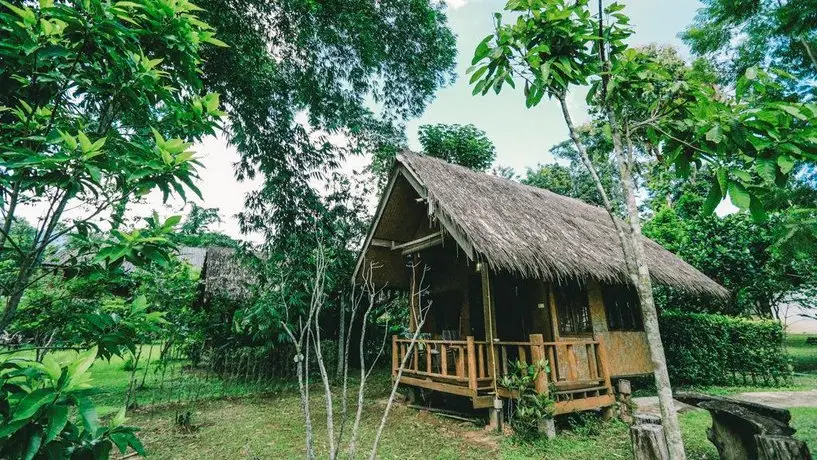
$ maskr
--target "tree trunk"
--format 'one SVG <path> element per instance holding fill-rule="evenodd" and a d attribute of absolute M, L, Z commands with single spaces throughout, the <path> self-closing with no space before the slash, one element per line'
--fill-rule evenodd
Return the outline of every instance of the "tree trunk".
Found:
<path fill-rule="evenodd" d="M 612 133 L 614 149 L 618 158 L 621 185 L 624 192 L 628 215 L 633 261 L 637 269 L 637 289 L 641 306 L 644 326 L 648 341 L 664 429 L 670 460 L 680 460 L 685 458 L 685 453 L 668 373 L 663 345 L 660 334 L 657 310 L 654 301 L 649 270 L 642 239 L 640 218 L 634 190 L 635 186 L 631 173 L 634 162 L 631 140 L 627 139 L 627 150 L 625 154 L 621 136 L 621 130 L 613 112 L 608 109 L 607 113 Z"/>
<path fill-rule="evenodd" d="M 345 321 L 346 312 L 345 305 L 345 295 L 340 295 L 340 307 L 339 330 L 337 344 L 337 360 L 335 372 L 335 381 L 340 382 L 343 376 L 343 372 L 345 364 L 344 355 L 345 349 L 346 333 L 345 326 L 346 328 Z"/>
<path fill-rule="evenodd" d="M 69 197 L 67 192 L 60 200 L 57 208 L 51 216 L 49 222 L 44 224 L 42 236 L 33 242 L 31 250 L 22 261 L 11 292 L 7 300 L 0 323 L 0 331 L 4 331 L 9 326 L 13 319 L 20 302 L 36 269 L 40 267 L 45 250 L 64 211 L 68 201 Z"/>
<path fill-rule="evenodd" d="M 652 293 L 651 281 L 641 238 L 641 226 L 628 159 L 630 155 L 625 155 L 622 145 L 620 132 L 614 116 L 608 110 L 608 116 L 613 134 L 614 147 L 621 173 L 620 182 L 625 196 L 630 225 L 628 235 L 616 217 L 611 203 L 595 168 L 574 126 L 564 94 L 558 97 L 571 138 L 591 176 L 612 222 L 621 243 L 626 269 L 632 283 L 636 287 L 641 305 L 645 330 L 649 345 L 666 437 L 670 460 L 683 460 L 685 456 L 680 430 L 674 406 L 663 347 L 660 336 L 657 313 Z"/>

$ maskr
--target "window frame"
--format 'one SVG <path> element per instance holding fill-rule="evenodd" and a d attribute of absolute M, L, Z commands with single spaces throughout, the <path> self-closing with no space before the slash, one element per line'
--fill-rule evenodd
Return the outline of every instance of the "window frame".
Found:
<path fill-rule="evenodd" d="M 586 285 L 576 283 L 569 283 L 561 285 L 553 285 L 551 290 L 555 306 L 559 336 L 572 337 L 577 337 L 592 336 L 594 332 L 592 319 L 590 310 L 589 293 Z"/>
<path fill-rule="evenodd" d="M 636 332 L 644 332 L 643 319 L 638 294 L 634 286 L 626 284 L 606 284 L 601 286 L 601 294 L 602 300 L 605 310 L 605 320 L 609 331 Z"/>

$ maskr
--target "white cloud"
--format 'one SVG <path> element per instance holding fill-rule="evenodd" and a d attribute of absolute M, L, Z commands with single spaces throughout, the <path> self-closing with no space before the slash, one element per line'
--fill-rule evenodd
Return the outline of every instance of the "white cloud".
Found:
<path fill-rule="evenodd" d="M 465 6 L 468 1 L 469 0 L 444 0 L 450 9 L 455 10 Z"/>

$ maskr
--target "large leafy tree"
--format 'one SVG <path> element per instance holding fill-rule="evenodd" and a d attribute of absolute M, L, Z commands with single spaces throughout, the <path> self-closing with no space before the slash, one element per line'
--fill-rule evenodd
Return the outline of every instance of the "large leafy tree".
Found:
<path fill-rule="evenodd" d="M 402 120 L 419 115 L 432 98 L 438 87 L 451 81 L 455 55 L 455 39 L 448 27 L 443 5 L 426 0 L 410 1 L 335 0 L 316 2 L 309 0 L 264 1 L 206 0 L 199 4 L 211 13 L 205 18 L 220 31 L 220 37 L 231 47 L 211 50 L 205 69 L 205 85 L 222 95 L 230 121 L 227 127 L 228 138 L 242 156 L 236 170 L 239 179 L 262 175 L 264 184 L 246 198 L 246 209 L 240 219 L 243 229 L 273 236 L 288 234 L 299 213 L 296 208 L 317 198 L 309 180 L 325 174 L 347 155 L 391 145 L 402 137 Z"/>
<path fill-rule="evenodd" d="M 187 189 L 198 193 L 195 184 L 197 163 L 189 146 L 204 135 L 213 134 L 220 116 L 218 95 L 204 91 L 200 78 L 203 61 L 201 54 L 207 43 L 222 45 L 210 27 L 195 15 L 201 9 L 186 1 L 147 0 L 139 3 L 90 0 L 55 3 L 47 0 L 35 5 L 3 3 L 0 12 L 0 55 L 4 66 L 0 71 L 0 194 L 4 220 L 0 232 L 0 249 L 17 254 L 19 260 L 13 282 L 3 287 L 5 305 L 0 330 L 9 324 L 27 287 L 37 278 L 47 249 L 67 236 L 84 237 L 96 229 L 96 223 L 110 215 L 113 226 L 117 228 L 123 206 L 131 199 L 141 197 L 153 190 L 185 196 Z M 136 260 L 165 260 L 158 239 L 150 239 L 140 232 L 117 232 L 112 246 L 99 259 L 112 260 L 131 255 Z M 35 237 L 29 245 L 15 238 L 10 231 L 25 206 L 40 211 Z"/>
<path fill-rule="evenodd" d="M 648 182 L 650 196 L 647 202 L 652 216 L 645 222 L 644 233 L 729 289 L 733 295 L 729 301 L 724 303 L 701 299 L 680 298 L 677 293 L 670 293 L 664 300 L 666 308 L 677 308 L 681 305 L 688 310 L 778 318 L 785 314 L 785 305 L 795 302 L 806 308 L 814 308 L 817 278 L 811 268 L 817 261 L 817 252 L 807 250 L 812 246 L 781 244 L 781 236 L 789 232 L 785 214 L 775 212 L 763 221 L 757 221 L 744 213 L 734 213 L 723 217 L 701 213 L 706 196 L 710 171 L 704 168 L 694 180 L 682 184 L 679 179 L 656 173 Z M 793 183 L 779 191 L 780 197 L 791 204 L 814 200 L 817 191 L 804 179 Z M 801 247 L 795 252 L 789 250 L 792 246 Z"/>
<path fill-rule="evenodd" d="M 484 132 L 473 125 L 454 125 L 436 124 L 434 125 L 421 125 L 418 131 L 418 137 L 425 154 L 445 160 L 450 163 L 457 164 L 478 171 L 486 171 L 494 162 L 496 155 L 496 150 L 493 143 Z"/>
<path fill-rule="evenodd" d="M 686 29 L 682 36 L 695 55 L 709 58 L 720 70 L 720 81 L 730 85 L 749 68 L 757 66 L 774 68 L 786 71 L 796 77 L 785 82 L 789 93 L 813 93 L 814 89 L 807 83 L 817 78 L 817 2 L 810 0 L 705 0 L 693 24 Z"/>

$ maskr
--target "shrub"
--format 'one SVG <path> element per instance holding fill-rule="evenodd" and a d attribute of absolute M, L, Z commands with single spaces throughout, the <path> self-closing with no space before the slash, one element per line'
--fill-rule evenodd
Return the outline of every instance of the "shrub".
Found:
<path fill-rule="evenodd" d="M 502 385 L 510 390 L 518 393 L 518 398 L 509 400 L 509 410 L 510 414 L 509 421 L 516 435 L 523 439 L 531 439 L 538 436 L 538 426 L 540 421 L 547 418 L 552 418 L 555 412 L 555 401 L 547 395 L 538 393 L 535 389 L 535 383 L 539 373 L 549 371 L 547 361 L 543 360 L 535 364 L 526 364 L 519 361 L 509 363 L 509 372 L 502 380 Z"/>
<path fill-rule="evenodd" d="M 756 320 L 713 314 L 671 312 L 661 314 L 660 324 L 669 373 L 674 384 L 759 384 L 768 385 L 784 383 L 790 378 L 791 370 L 783 345 L 784 332 L 780 323 L 770 320 Z"/>

